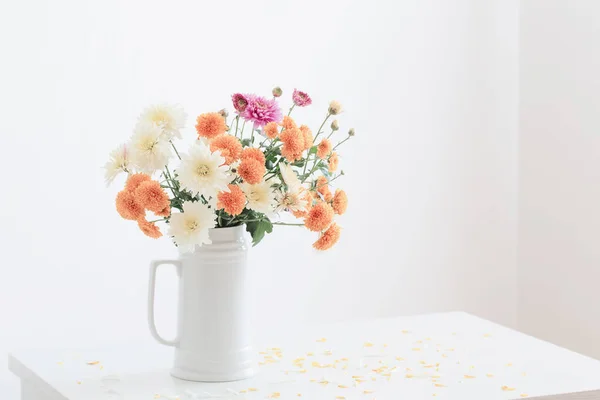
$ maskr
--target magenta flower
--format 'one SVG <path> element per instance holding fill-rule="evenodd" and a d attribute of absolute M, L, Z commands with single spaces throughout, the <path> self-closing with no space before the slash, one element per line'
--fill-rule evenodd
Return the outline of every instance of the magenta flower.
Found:
<path fill-rule="evenodd" d="M 240 93 L 236 93 L 232 95 L 232 100 L 234 108 L 238 113 L 241 113 L 245 111 L 249 102 L 249 96 Z"/>
<path fill-rule="evenodd" d="M 308 94 L 304 92 L 294 89 L 294 91 L 292 97 L 293 101 L 296 106 L 302 107 L 310 105 L 312 102 L 312 100 Z"/>
<path fill-rule="evenodd" d="M 241 114 L 242 117 L 247 120 L 253 122 L 255 127 L 261 127 L 270 122 L 280 122 L 282 119 L 282 113 L 275 99 L 266 99 L 266 98 L 254 95 L 248 95 L 247 97 L 248 103 L 246 108 Z"/>

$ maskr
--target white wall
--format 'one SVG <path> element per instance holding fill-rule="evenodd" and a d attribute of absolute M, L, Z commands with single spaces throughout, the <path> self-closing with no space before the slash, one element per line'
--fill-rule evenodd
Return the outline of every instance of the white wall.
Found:
<path fill-rule="evenodd" d="M 600 298 L 598 294 L 598 282 L 600 278 L 600 105 L 600 51 L 600 2 L 593 0 L 564 1 L 556 0 L 527 0 L 521 4 L 520 99 L 519 273 L 519 327 L 527 332 L 589 355 L 600 357 Z"/>
<path fill-rule="evenodd" d="M 283 2 L 279 0 L 220 2 L 88 1 L 82 0 L 4 2 L 1 10 L 2 72 L 0 76 L 2 120 L 0 223 L 3 277 L 0 281 L 0 353 L 16 346 L 82 345 L 131 338 L 149 342 L 145 320 L 147 265 L 152 258 L 176 256 L 168 241 L 151 242 L 117 216 L 112 202 L 118 188 L 105 189 L 101 169 L 109 150 L 128 136 L 138 113 L 146 105 L 158 101 L 180 102 L 192 115 L 229 106 L 228 96 L 235 91 L 267 91 L 280 84 L 288 97 L 294 86 L 308 91 L 316 101 L 312 108 L 297 112 L 315 127 L 328 101 L 337 97 L 348 111 L 341 118 L 343 131 L 354 125 L 358 137 L 344 149 L 342 164 L 347 176 L 341 183 L 348 191 L 351 201 L 340 246 L 321 256 L 309 249 L 314 236 L 304 231 L 280 229 L 252 252 L 257 292 L 256 324 L 259 330 L 279 325 L 462 309 L 513 326 L 516 318 L 517 31 L 517 0 L 447 0 L 329 1 Z M 160 324 L 173 325 L 173 280 L 164 279 Z"/>

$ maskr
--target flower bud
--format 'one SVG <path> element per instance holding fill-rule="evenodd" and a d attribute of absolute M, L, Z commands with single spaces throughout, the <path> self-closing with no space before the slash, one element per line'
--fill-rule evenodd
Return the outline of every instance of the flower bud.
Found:
<path fill-rule="evenodd" d="M 355 132 L 354 128 L 352 128 L 348 131 L 348 135 L 351 137 L 355 136 Z"/>
<path fill-rule="evenodd" d="M 339 130 L 339 124 L 337 120 L 333 120 L 331 124 L 331 128 L 334 132 L 335 131 Z"/>
<path fill-rule="evenodd" d="M 341 112 L 342 108 L 341 104 L 337 101 L 336 102 L 335 100 L 330 102 L 328 110 L 329 114 L 333 115 L 337 115 Z"/>
<path fill-rule="evenodd" d="M 229 115 L 227 110 L 225 109 L 221 109 L 218 113 L 224 118 L 226 119 L 228 116 Z"/>
<path fill-rule="evenodd" d="M 276 97 L 276 98 L 281 96 L 282 94 L 283 93 L 281 88 L 279 87 L 275 87 L 272 91 L 273 96 Z"/>

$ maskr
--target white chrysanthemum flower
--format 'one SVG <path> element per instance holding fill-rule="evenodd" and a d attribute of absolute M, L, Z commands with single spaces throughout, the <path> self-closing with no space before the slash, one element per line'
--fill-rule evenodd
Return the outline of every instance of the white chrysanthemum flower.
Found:
<path fill-rule="evenodd" d="M 158 170 L 162 170 L 168 163 L 171 156 L 171 146 L 162 136 L 162 130 L 157 126 L 148 122 L 137 124 L 129 146 L 131 153 L 131 161 L 136 167 L 140 171 L 151 175 Z"/>
<path fill-rule="evenodd" d="M 122 172 L 129 173 L 131 168 L 127 146 L 124 143 L 117 148 L 110 152 L 109 159 L 104 166 L 105 170 L 105 176 L 106 186 L 110 185 L 117 175 Z"/>
<path fill-rule="evenodd" d="M 303 199 L 303 188 L 300 187 L 293 190 L 279 192 L 276 197 L 277 207 L 275 212 L 288 211 L 292 211 L 299 212 L 306 211 L 308 204 L 307 200 Z"/>
<path fill-rule="evenodd" d="M 153 105 L 146 108 L 139 117 L 139 123 L 148 122 L 160 127 L 165 135 L 167 140 L 171 140 L 173 137 L 182 138 L 181 131 L 185 126 L 187 115 L 183 109 L 177 105 L 162 104 L 158 105 Z"/>
<path fill-rule="evenodd" d="M 209 148 L 201 142 L 197 142 L 194 146 L 191 147 L 189 153 L 181 155 L 181 165 L 176 171 L 178 175 L 178 179 L 184 189 L 188 190 L 194 194 L 198 194 L 203 195 L 207 200 L 210 196 L 216 198 L 217 193 L 221 191 L 230 191 L 227 186 L 230 182 L 231 178 L 228 172 L 229 167 L 224 164 L 225 158 L 221 156 L 220 151 L 211 152 Z"/>
<path fill-rule="evenodd" d="M 271 187 L 270 183 L 266 181 L 252 185 L 245 182 L 239 185 L 248 200 L 247 208 L 265 214 L 269 214 L 273 212 L 276 204 L 275 194 Z"/>
<path fill-rule="evenodd" d="M 170 218 L 168 235 L 172 237 L 179 248 L 181 252 L 193 252 L 196 245 L 201 246 L 204 244 L 210 244 L 209 230 L 215 226 L 216 213 L 207 206 L 199 202 L 183 202 L 183 213 L 173 213 Z"/>
<path fill-rule="evenodd" d="M 298 191 L 301 187 L 301 183 L 296 173 L 290 165 L 286 164 L 280 163 L 280 171 L 284 182 L 288 187 L 290 191 Z"/>

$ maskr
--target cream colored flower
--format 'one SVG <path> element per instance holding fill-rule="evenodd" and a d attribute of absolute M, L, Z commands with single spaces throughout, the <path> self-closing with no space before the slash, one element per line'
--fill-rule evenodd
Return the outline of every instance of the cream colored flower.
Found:
<path fill-rule="evenodd" d="M 301 183 L 296 173 L 292 167 L 288 164 L 280 163 L 280 170 L 284 183 L 288 186 L 288 190 L 297 190 L 301 187 Z"/>
<path fill-rule="evenodd" d="M 161 105 L 153 105 L 146 108 L 139 117 L 139 122 L 149 122 L 154 124 L 161 128 L 167 140 L 171 140 L 173 137 L 182 138 L 181 131 L 185 126 L 187 116 L 184 109 L 177 105 L 159 104 Z"/>
<path fill-rule="evenodd" d="M 151 175 L 158 170 L 162 170 L 166 164 L 167 165 L 172 154 L 171 149 L 171 145 L 164 139 L 161 128 L 149 122 L 139 122 L 136 127 L 129 146 L 131 153 L 131 161 L 136 167 L 140 171 Z"/>
<path fill-rule="evenodd" d="M 217 193 L 221 191 L 229 191 L 227 185 L 231 182 L 231 177 L 228 172 L 229 167 L 224 165 L 225 159 L 218 150 L 212 154 L 208 147 L 198 140 L 191 148 L 188 154 L 182 154 L 181 166 L 176 170 L 180 182 L 183 188 L 193 193 L 202 195 L 208 200 L 209 197 L 216 198 Z"/>
<path fill-rule="evenodd" d="M 172 237 L 179 248 L 181 252 L 193 252 L 196 246 L 201 246 L 204 244 L 210 244 L 209 229 L 214 228 L 215 224 L 216 214 L 208 206 L 198 202 L 183 202 L 183 213 L 173 213 L 170 219 L 168 235 Z"/>
<path fill-rule="evenodd" d="M 128 173 L 131 171 L 129 156 L 127 147 L 124 143 L 117 148 L 110 152 L 109 157 L 109 161 L 107 161 L 104 167 L 105 169 L 105 181 L 107 186 L 110 185 L 117 175 L 123 172 Z"/>
<path fill-rule="evenodd" d="M 244 182 L 240 186 L 248 201 L 248 203 L 246 207 L 255 211 L 265 214 L 269 214 L 273 212 L 276 204 L 275 195 L 271 187 L 271 183 L 267 181 L 263 181 L 260 183 L 252 185 Z"/>
<path fill-rule="evenodd" d="M 306 211 L 308 203 L 303 197 L 303 188 L 299 188 L 285 192 L 286 191 L 279 192 L 276 197 L 277 207 L 275 212 L 288 211 L 293 211 L 297 212 Z"/>

